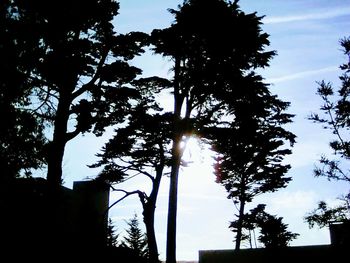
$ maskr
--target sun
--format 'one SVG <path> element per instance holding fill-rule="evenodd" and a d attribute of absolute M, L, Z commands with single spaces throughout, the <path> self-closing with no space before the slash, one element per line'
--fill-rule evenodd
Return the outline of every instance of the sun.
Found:
<path fill-rule="evenodd" d="M 213 162 L 213 157 L 215 153 L 209 148 L 211 148 L 209 144 L 200 139 L 200 138 L 196 136 L 192 136 L 188 138 L 183 142 L 182 147 L 185 147 L 184 154 L 183 152 L 182 160 L 185 166 L 189 167 L 196 166 L 196 167 L 204 164 L 204 163 L 208 164 L 208 163 L 212 164 Z"/>

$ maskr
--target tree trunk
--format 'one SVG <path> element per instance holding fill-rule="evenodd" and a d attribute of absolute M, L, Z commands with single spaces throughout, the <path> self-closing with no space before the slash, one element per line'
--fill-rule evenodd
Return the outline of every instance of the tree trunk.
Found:
<path fill-rule="evenodd" d="M 175 59 L 174 76 L 174 123 L 173 134 L 172 157 L 172 165 L 170 177 L 170 186 L 169 193 L 167 227 L 167 236 L 166 259 L 166 263 L 176 263 L 176 231 L 177 209 L 178 182 L 178 178 L 181 158 L 182 154 L 180 149 L 182 137 L 183 133 L 181 125 L 181 112 L 184 99 L 182 94 L 180 92 L 180 58 L 176 57 Z"/>
<path fill-rule="evenodd" d="M 144 221 L 146 228 L 146 232 L 148 245 L 149 253 L 149 262 L 152 263 L 159 263 L 158 255 L 159 256 L 158 250 L 155 233 L 154 224 L 155 206 L 152 204 L 147 204 L 147 208 L 144 208 L 144 212 L 143 213 L 144 217 Z"/>
<path fill-rule="evenodd" d="M 146 231 L 149 253 L 149 263 L 159 263 L 159 255 L 156 238 L 154 225 L 155 211 L 156 205 L 160 184 L 162 178 L 164 166 L 164 157 L 161 157 L 161 164 L 157 169 L 157 173 L 152 186 L 152 190 L 147 203 L 144 203 L 143 207 L 144 211 L 143 210 L 144 222 L 146 227 Z"/>
<path fill-rule="evenodd" d="M 237 231 L 236 239 L 235 248 L 236 251 L 240 250 L 240 247 L 242 235 L 243 220 L 245 205 L 245 201 L 242 201 L 241 199 L 240 203 L 239 216 L 238 218 Z"/>
<path fill-rule="evenodd" d="M 56 118 L 55 116 L 53 138 L 49 148 L 48 159 L 48 171 L 47 175 L 48 187 L 48 219 L 51 222 L 48 230 L 53 238 L 47 241 L 53 246 L 61 246 L 63 241 L 64 243 L 66 238 L 63 234 L 65 229 L 62 229 L 62 225 L 60 221 L 61 215 L 59 210 L 61 199 L 62 170 L 62 164 L 65 148 L 67 141 L 67 128 L 69 116 L 69 110 L 71 101 L 69 100 L 69 96 L 61 96 L 57 107 Z"/>
<path fill-rule="evenodd" d="M 67 140 L 67 128 L 69 116 L 69 110 L 71 101 L 63 96 L 62 96 L 58 104 L 55 121 L 54 122 L 54 131 L 53 138 L 51 144 L 49 148 L 48 159 L 48 170 L 47 177 L 48 183 L 50 187 L 57 188 L 61 185 L 62 181 L 62 165 L 65 147 Z"/>
<path fill-rule="evenodd" d="M 55 127 L 55 132 L 54 139 L 51 144 L 49 149 L 48 170 L 47 177 L 48 183 L 52 188 L 56 188 L 60 186 L 61 185 L 62 171 L 62 165 L 64 153 L 65 145 L 66 144 L 64 140 L 56 133 L 59 133 Z"/>
<path fill-rule="evenodd" d="M 167 241 L 167 246 L 166 263 L 176 263 L 176 234 L 177 212 L 177 208 L 178 186 L 178 179 L 179 171 L 181 156 L 179 150 L 181 140 L 179 138 L 174 141 L 173 148 L 173 163 L 170 178 L 170 182 L 169 199 L 168 206 Z"/>

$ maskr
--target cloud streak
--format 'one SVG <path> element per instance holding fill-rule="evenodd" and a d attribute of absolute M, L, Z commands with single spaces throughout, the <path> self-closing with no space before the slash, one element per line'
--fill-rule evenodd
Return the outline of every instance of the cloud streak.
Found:
<path fill-rule="evenodd" d="M 350 7 L 346 7 L 342 8 L 339 8 L 326 11 L 322 11 L 320 10 L 316 13 L 303 14 L 297 15 L 275 16 L 270 17 L 266 17 L 263 19 L 263 23 L 266 24 L 273 24 L 286 23 L 302 21 L 317 20 L 321 20 L 334 18 L 342 16 L 345 16 L 350 14 Z"/>
<path fill-rule="evenodd" d="M 333 72 L 335 72 L 340 69 L 336 66 L 332 66 L 328 67 L 312 70 L 300 72 L 295 73 L 283 76 L 271 78 L 268 79 L 269 84 L 270 83 L 278 83 L 292 80 L 299 79 L 303 78 L 320 74 L 328 73 Z"/>
<path fill-rule="evenodd" d="M 284 210 L 283 212 L 289 212 L 294 211 L 291 213 L 296 213 L 296 214 L 300 213 L 302 214 L 309 210 L 313 208 L 318 197 L 314 191 L 298 191 L 294 192 L 287 191 L 277 194 L 269 199 L 269 203 L 270 207 L 269 207 L 272 211 L 276 212 Z"/>

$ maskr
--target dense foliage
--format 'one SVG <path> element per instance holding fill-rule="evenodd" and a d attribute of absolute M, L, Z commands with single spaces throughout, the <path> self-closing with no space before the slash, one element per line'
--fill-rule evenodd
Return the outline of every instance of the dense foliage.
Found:
<path fill-rule="evenodd" d="M 229 158 L 226 154 L 230 151 L 219 147 L 219 141 L 236 140 L 244 144 L 242 137 L 226 136 L 230 127 L 238 127 L 244 125 L 244 132 L 249 131 L 252 135 L 248 142 L 247 147 L 258 141 L 259 135 L 267 137 L 261 144 L 262 148 L 267 147 L 264 151 L 278 151 L 271 155 L 264 153 L 257 158 L 267 157 L 266 161 L 272 159 L 272 164 L 264 166 L 272 168 L 269 175 L 275 173 L 280 175 L 271 177 L 270 181 L 276 183 L 287 167 L 275 165 L 284 154 L 288 153 L 278 149 L 282 141 L 287 140 L 294 141 L 294 136 L 278 126 L 289 121 L 291 116 L 283 113 L 288 104 L 280 101 L 274 96 L 270 94 L 266 85 L 262 83 L 262 78 L 256 73 L 256 69 L 267 67 L 275 51 L 264 51 L 269 44 L 268 35 L 260 30 L 261 18 L 254 13 L 246 15 L 239 7 L 237 1 L 229 2 L 218 0 L 203 1 L 195 0 L 184 1 L 178 10 L 170 10 L 176 19 L 170 27 L 162 30 L 155 30 L 152 34 L 156 52 L 171 58 L 174 63 L 173 93 L 174 97 L 174 117 L 172 163 L 168 217 L 167 262 L 175 263 L 175 255 L 177 196 L 177 187 L 179 169 L 182 154 L 184 149 L 180 147 L 182 141 L 194 133 L 217 142 L 216 150 Z M 268 139 L 272 139 L 271 143 L 265 144 Z M 222 128 L 223 133 L 219 132 L 217 128 Z M 273 130 L 268 134 L 269 127 Z M 283 181 L 277 187 L 284 185 Z"/>
<path fill-rule="evenodd" d="M 13 1 L 6 0 L 1 2 L 0 7 L 0 55 L 2 59 L 2 63 L 0 63 L 0 112 L 3 116 L 0 128 L 0 167 L 2 171 L 1 179 L 7 179 L 17 177 L 24 174 L 28 176 L 31 174 L 31 170 L 40 168 L 45 162 L 44 152 L 43 148 L 46 142 L 43 131 L 44 127 L 42 121 L 38 119 L 31 108 L 31 94 L 33 81 L 30 77 L 36 70 L 38 65 L 38 61 L 32 58 L 41 52 L 37 44 L 39 40 L 36 35 L 29 35 L 26 27 L 16 14 L 16 6 Z"/>
<path fill-rule="evenodd" d="M 270 93 L 269 88 L 257 71 L 268 66 L 276 51 L 266 50 L 269 45 L 268 35 L 261 30 L 262 18 L 255 13 L 247 14 L 240 9 L 238 1 L 210 0 L 185 0 L 177 10 L 170 10 L 174 17 L 174 22 L 167 28 L 154 30 L 150 36 L 139 32 L 117 34 L 113 23 L 120 5 L 114 0 L 45 1 L 5 0 L 0 3 L 0 54 L 6 63 L 1 63 L 0 92 L 0 112 L 8 117 L 0 129 L 0 167 L 5 167 L 12 178 L 24 171 L 29 175 L 30 170 L 41 167 L 46 162 L 48 166 L 47 180 L 56 190 L 62 182 L 62 163 L 66 144 L 80 134 L 90 132 L 100 136 L 108 126 L 115 126 L 115 136 L 109 140 L 98 155 L 99 159 L 92 167 L 102 167 L 97 180 L 107 181 L 115 190 L 125 194 L 117 203 L 132 194 L 138 195 L 143 207 L 143 213 L 147 236 L 149 258 L 151 262 L 158 262 L 158 253 L 154 227 L 154 216 L 159 186 L 166 169 L 170 169 L 170 184 L 167 244 L 167 263 L 176 263 L 176 224 L 178 179 L 185 142 L 194 134 L 212 145 L 218 155 L 216 169 L 217 181 L 225 187 L 234 203 L 239 205 L 238 218 L 234 227 L 236 234 L 236 249 L 240 246 L 244 224 L 244 207 L 256 196 L 286 186 L 291 179 L 285 175 L 290 166 L 282 163 L 284 156 L 291 153 L 285 143 L 294 144 L 295 136 L 283 128 L 284 124 L 291 122 L 292 115 L 285 113 L 289 105 Z M 163 79 L 157 76 L 138 78 L 142 70 L 131 65 L 131 60 L 144 52 L 144 47 L 152 43 L 153 52 L 172 59 L 173 79 Z M 150 194 L 137 189 L 128 192 L 114 185 L 141 174 L 152 182 Z M 173 112 L 163 112 L 156 95 L 164 90 L 173 95 L 174 107 Z M 270 219 L 283 227 L 280 219 L 274 217 Z M 340 144 L 333 144 L 338 149 Z"/>
<path fill-rule="evenodd" d="M 287 230 L 288 225 L 282 222 L 283 217 L 278 217 L 274 215 L 268 214 L 265 210 L 266 205 L 259 204 L 256 208 L 252 209 L 247 213 L 243 215 L 243 228 L 249 231 L 249 235 L 246 236 L 246 239 L 248 239 L 252 248 L 252 243 L 251 232 L 255 233 L 255 229 L 259 230 L 259 234 L 258 239 L 266 248 L 276 248 L 287 247 L 291 241 L 295 239 L 299 234 L 291 232 Z M 237 220 L 231 223 L 230 227 L 236 229 Z"/>

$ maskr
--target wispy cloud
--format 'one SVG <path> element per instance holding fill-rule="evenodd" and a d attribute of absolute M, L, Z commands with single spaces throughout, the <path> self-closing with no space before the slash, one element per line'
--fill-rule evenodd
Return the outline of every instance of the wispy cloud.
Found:
<path fill-rule="evenodd" d="M 328 67 L 318 69 L 299 72 L 290 74 L 278 77 L 270 78 L 267 81 L 270 83 L 278 83 L 292 80 L 299 79 L 303 78 L 320 74 L 328 73 L 333 72 L 335 72 L 340 69 L 336 66 L 332 66 Z"/>
<path fill-rule="evenodd" d="M 282 210 L 289 211 L 293 211 L 294 214 L 297 208 L 302 213 L 313 208 L 318 197 L 315 191 L 300 191 L 302 190 L 294 192 L 286 191 L 277 194 L 270 198 L 269 203 L 269 207 L 273 212 L 277 212 Z"/>
<path fill-rule="evenodd" d="M 339 8 L 326 11 L 323 11 L 319 10 L 318 12 L 305 14 L 295 15 L 277 16 L 265 17 L 263 21 L 264 24 L 271 24 L 284 23 L 295 22 L 300 21 L 315 20 L 329 19 L 347 15 L 350 15 L 350 7 L 345 7 L 343 8 Z"/>

